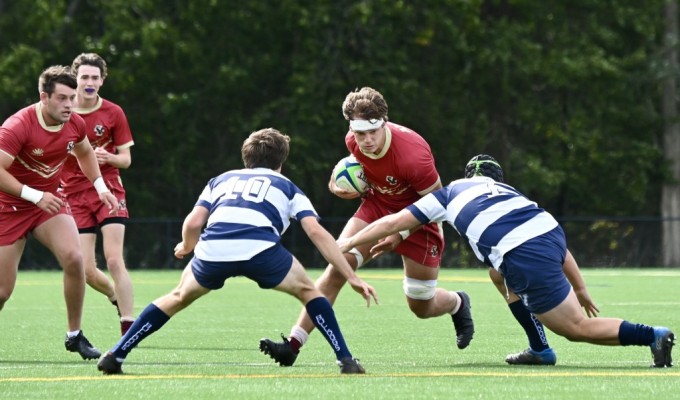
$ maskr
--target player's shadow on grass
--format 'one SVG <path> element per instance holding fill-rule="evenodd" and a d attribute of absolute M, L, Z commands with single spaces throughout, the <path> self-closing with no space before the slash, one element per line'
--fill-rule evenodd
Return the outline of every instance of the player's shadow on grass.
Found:
<path fill-rule="evenodd" d="M 0 360 L 0 365 L 7 364 L 14 364 L 37 365 L 43 366 L 46 365 L 90 365 L 96 367 L 97 360 L 79 360 L 74 360 L 55 361 L 35 360 Z"/>
<path fill-rule="evenodd" d="M 570 370 L 584 370 L 593 371 L 616 370 L 637 370 L 642 371 L 657 370 L 649 367 L 651 360 L 648 365 L 643 362 L 627 365 L 581 365 L 559 364 L 552 366 L 511 365 L 498 363 L 467 363 L 444 365 L 440 365 L 428 366 L 428 368 L 439 370 L 457 371 L 461 370 L 465 371 L 482 368 L 486 371 L 491 370 L 494 372 L 498 371 L 507 372 L 539 372 L 543 373 L 558 372 L 567 372 Z"/>
<path fill-rule="evenodd" d="M 230 348 L 228 347 L 203 347 L 181 346 L 169 346 L 153 345 L 151 346 L 145 345 L 143 346 L 139 346 L 138 349 L 151 350 L 159 350 L 164 351 L 169 350 L 173 350 L 202 351 L 212 351 L 210 352 L 219 351 L 231 352 L 236 351 L 249 351 L 258 350 L 257 345 L 250 347 L 245 348 L 235 347 Z"/>

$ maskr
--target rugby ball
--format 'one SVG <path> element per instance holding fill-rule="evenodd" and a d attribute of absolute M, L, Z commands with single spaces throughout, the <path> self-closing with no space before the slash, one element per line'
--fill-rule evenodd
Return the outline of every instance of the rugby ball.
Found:
<path fill-rule="evenodd" d="M 353 155 L 350 155 L 340 160 L 336 165 L 333 171 L 333 177 L 337 186 L 345 190 L 355 192 L 362 194 L 368 189 L 369 185 L 366 180 L 363 168 Z"/>

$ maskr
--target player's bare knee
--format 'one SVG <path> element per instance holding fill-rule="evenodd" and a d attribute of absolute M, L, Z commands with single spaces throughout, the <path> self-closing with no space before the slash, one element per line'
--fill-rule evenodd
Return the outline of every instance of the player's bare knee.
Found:
<path fill-rule="evenodd" d="M 317 280 L 316 285 L 323 293 L 337 293 L 343 286 L 346 282 L 345 278 L 333 268 L 330 268 Z"/>
<path fill-rule="evenodd" d="M 96 281 L 96 270 L 91 270 L 93 269 L 86 268 L 85 271 L 85 275 L 86 283 L 90 284 L 91 283 Z"/>
<path fill-rule="evenodd" d="M 172 303 L 174 303 L 177 305 L 185 306 L 191 303 L 185 294 L 186 293 L 178 288 L 175 288 L 177 289 L 173 289 L 169 294 L 169 297 Z"/>
<path fill-rule="evenodd" d="M 84 268 L 83 261 L 82 253 L 77 249 L 73 249 L 66 252 L 59 257 L 60 264 L 66 273 L 75 272 L 79 273 Z"/>
<path fill-rule="evenodd" d="M 0 290 L 0 310 L 2 310 L 6 301 L 8 301 L 11 296 L 11 291 L 9 292 Z"/>
<path fill-rule="evenodd" d="M 322 293 L 316 286 L 312 285 L 301 285 L 295 292 L 291 293 L 300 300 L 304 305 L 313 299 L 319 297 L 325 297 Z"/>
<path fill-rule="evenodd" d="M 582 326 L 578 323 L 564 323 L 558 324 L 550 323 L 545 325 L 555 333 L 563 337 L 571 342 L 584 342 L 588 341 L 587 333 Z"/>
<path fill-rule="evenodd" d="M 107 269 L 113 274 L 115 274 L 119 273 L 124 270 L 125 270 L 125 265 L 122 258 L 118 257 L 109 257 L 106 261 L 107 265 Z"/>
<path fill-rule="evenodd" d="M 570 333 L 563 335 L 564 338 L 571 342 L 582 342 L 585 340 L 581 336 Z"/>

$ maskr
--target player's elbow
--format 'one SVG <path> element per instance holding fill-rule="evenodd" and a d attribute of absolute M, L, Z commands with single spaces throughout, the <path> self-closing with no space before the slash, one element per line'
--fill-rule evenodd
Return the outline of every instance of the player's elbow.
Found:
<path fill-rule="evenodd" d="M 128 169 L 131 165 L 132 162 L 131 157 L 123 157 L 119 159 L 117 164 L 118 169 Z"/>

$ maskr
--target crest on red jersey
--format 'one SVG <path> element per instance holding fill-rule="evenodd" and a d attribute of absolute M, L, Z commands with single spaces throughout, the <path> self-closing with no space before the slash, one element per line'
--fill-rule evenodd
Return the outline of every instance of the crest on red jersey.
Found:
<path fill-rule="evenodd" d="M 94 127 L 94 131 L 96 135 L 97 136 L 102 136 L 105 132 L 105 127 L 101 125 L 97 125 Z"/>

